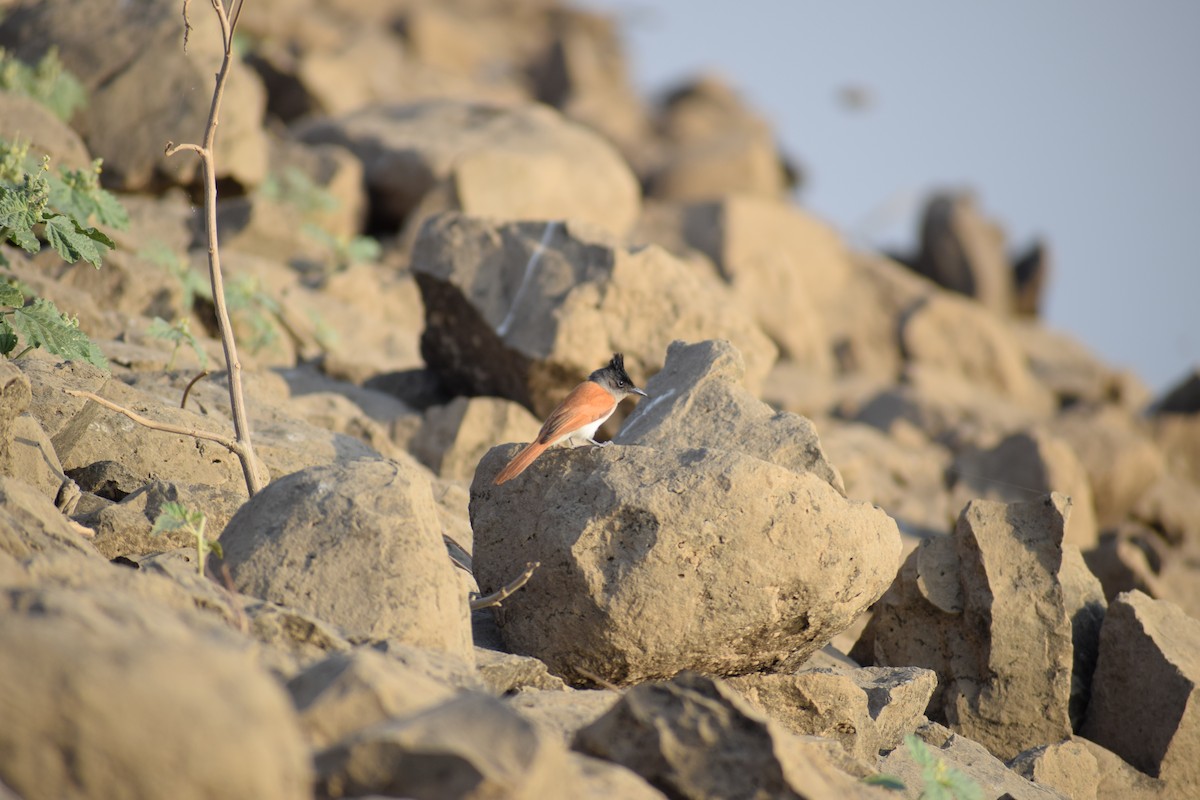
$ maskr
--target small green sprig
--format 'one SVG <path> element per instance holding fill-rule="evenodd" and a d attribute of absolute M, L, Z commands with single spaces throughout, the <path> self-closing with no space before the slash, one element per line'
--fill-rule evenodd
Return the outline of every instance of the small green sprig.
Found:
<path fill-rule="evenodd" d="M 220 558 L 224 556 L 220 543 L 208 539 L 205 534 L 206 516 L 202 511 L 193 511 L 180 503 L 172 501 L 164 504 L 154 524 L 151 535 L 182 531 L 192 534 L 196 540 L 198 574 L 204 575 L 205 557 L 209 552 L 214 553 Z"/>

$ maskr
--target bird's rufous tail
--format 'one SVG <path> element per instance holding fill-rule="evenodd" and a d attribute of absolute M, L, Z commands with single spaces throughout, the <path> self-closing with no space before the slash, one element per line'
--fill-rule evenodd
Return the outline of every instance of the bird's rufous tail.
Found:
<path fill-rule="evenodd" d="M 543 452 L 547 449 L 548 445 L 536 441 L 529 444 L 518 453 L 494 479 L 494 485 L 500 485 L 520 474 Z"/>

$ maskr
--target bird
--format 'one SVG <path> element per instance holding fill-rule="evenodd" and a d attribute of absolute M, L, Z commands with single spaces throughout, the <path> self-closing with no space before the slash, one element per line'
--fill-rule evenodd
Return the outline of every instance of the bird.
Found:
<path fill-rule="evenodd" d="M 586 380 L 574 388 L 548 416 L 534 441 L 525 446 L 495 477 L 494 484 L 500 485 L 519 475 L 543 452 L 551 446 L 570 440 L 573 446 L 576 441 L 590 443 L 597 446 L 606 446 L 610 442 L 598 442 L 593 438 L 597 430 L 614 412 L 621 401 L 631 394 L 648 397 L 647 393 L 635 386 L 625 369 L 623 353 L 615 353 L 606 366 L 592 372 Z"/>

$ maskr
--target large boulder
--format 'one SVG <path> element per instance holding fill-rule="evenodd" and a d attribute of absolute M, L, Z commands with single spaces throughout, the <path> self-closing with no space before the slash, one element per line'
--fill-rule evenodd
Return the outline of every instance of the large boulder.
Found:
<path fill-rule="evenodd" d="M 936 193 L 927 203 L 921 225 L 920 249 L 914 260 L 913 269 L 946 288 L 973 298 L 996 313 L 1006 315 L 1014 311 L 1015 277 L 1006 253 L 1004 231 L 978 211 L 973 195 L 966 193 Z"/>
<path fill-rule="evenodd" d="M 446 555 L 428 476 L 417 465 L 379 460 L 366 460 L 306 469 L 272 482 L 241 508 L 220 536 L 226 562 L 235 586 L 246 594 L 314 613 L 356 635 L 369 638 L 393 637 L 470 659 L 473 655 L 466 595 L 460 589 L 454 567 Z"/>
<path fill-rule="evenodd" d="M 28 800 L 43 798 L 123 797 L 231 798 L 291 800 L 310 796 L 311 762 L 289 700 L 277 683 L 246 654 L 220 645 L 157 608 L 114 593 L 61 591 L 9 593 L 0 620 L 0 704 L 5 710 L 5 723 L 0 728 L 0 780 Z M 104 604 L 105 612 L 96 613 L 97 600 Z"/>
<path fill-rule="evenodd" d="M 507 107 L 441 99 L 398 105 L 368 107 L 336 119 L 321 120 L 304 126 L 298 133 L 307 143 L 332 142 L 350 147 L 363 162 L 377 217 L 398 224 L 411 216 L 412 231 L 428 213 L 453 209 L 468 215 L 512 219 L 567 219 L 597 226 L 622 237 L 636 221 L 640 203 L 639 183 L 614 148 L 597 134 L 566 119 L 552 109 L 534 105 Z"/>
<path fill-rule="evenodd" d="M 634 252 L 619 248 L 610 238 L 569 223 L 501 223 L 447 213 L 426 223 L 414 250 L 413 267 L 427 310 L 421 352 L 451 391 L 472 395 L 494 395 L 513 399 L 545 417 L 571 388 L 619 351 L 635 381 L 659 368 L 670 341 L 718 336 L 732 341 L 744 354 L 749 388 L 757 392 L 778 352 L 753 319 L 732 300 L 729 289 L 715 279 L 695 272 L 663 250 L 653 246 Z"/>
<path fill-rule="evenodd" d="M 684 447 L 737 451 L 797 472 L 812 472 L 844 494 L 842 478 L 824 453 L 814 423 L 805 417 L 787 412 L 777 412 L 745 388 L 745 363 L 739 351 L 727 340 L 709 340 L 690 345 L 678 340 L 669 345 L 664 366 L 645 387 L 649 397 L 638 404 L 614 439 L 614 443 L 668 449 Z"/>
<path fill-rule="evenodd" d="M 692 669 L 720 675 L 797 666 L 846 627 L 882 593 L 896 572 L 901 545 L 895 523 L 879 509 L 847 500 L 824 479 L 729 450 L 614 447 L 550 451 L 517 479 L 499 487 L 491 482 L 515 451 L 514 446 L 495 447 L 481 462 L 471 489 L 471 516 L 475 537 L 475 574 L 484 593 L 494 591 L 520 573 L 527 561 L 542 562 L 524 590 L 506 600 L 497 617 L 509 648 L 544 660 L 554 672 L 577 681 L 595 675 L 615 683 L 632 683 Z"/>
<path fill-rule="evenodd" d="M 1181 797 L 1193 794 L 1200 786 L 1200 623 L 1168 601 L 1154 600 L 1138 591 L 1121 594 L 1111 603 L 1101 631 L 1099 657 L 1093 682 L 1092 697 L 1081 734 L 1113 751 L 1141 771 L 1158 778 Z"/>
<path fill-rule="evenodd" d="M 1062 542 L 1070 507 L 1068 499 L 1056 494 L 1034 502 L 1008 504 L 977 499 L 966 506 L 952 536 L 928 539 L 908 557 L 892 587 L 879 603 L 851 656 L 861 663 L 896 666 L 918 665 L 937 671 L 940 683 L 930 706 L 930 715 L 1007 759 L 1031 747 L 1061 740 L 1072 732 L 1069 714 L 1073 660 L 1072 617 L 1058 576 L 1064 562 Z"/>

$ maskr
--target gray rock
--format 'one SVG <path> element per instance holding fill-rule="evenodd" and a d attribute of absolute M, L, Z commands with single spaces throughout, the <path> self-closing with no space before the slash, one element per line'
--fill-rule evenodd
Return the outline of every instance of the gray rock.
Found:
<path fill-rule="evenodd" d="M 626 252 L 609 238 L 572 223 L 498 223 L 451 214 L 434 218 L 423 229 L 414 249 L 413 266 L 425 302 L 426 328 L 422 338 L 422 353 L 450 391 L 470 395 L 493 395 L 515 400 L 544 418 L 568 391 L 617 352 L 623 352 L 631 376 L 637 381 L 660 368 L 667 346 L 675 339 L 696 340 L 718 336 L 731 340 L 744 354 L 749 389 L 756 391 L 776 358 L 776 349 L 747 312 L 731 299 L 730 290 L 714 278 L 708 280 L 657 247 Z"/>
<path fill-rule="evenodd" d="M 921 225 L 920 249 L 913 264 L 914 270 L 946 288 L 973 298 L 996 313 L 1008 315 L 1014 310 L 1015 278 L 1005 252 L 1005 238 L 1002 229 L 980 213 L 971 194 L 945 192 L 936 194 L 927 203 Z"/>
<path fill-rule="evenodd" d="M 549 673 L 545 664 L 535 658 L 500 652 L 476 647 L 476 667 L 483 682 L 489 691 L 499 696 L 526 690 L 561 691 L 565 690 L 566 686 L 562 679 Z"/>
<path fill-rule="evenodd" d="M 1154 600 L 1137 591 L 1122 594 L 1110 603 L 1100 635 L 1100 651 L 1092 686 L 1092 698 L 1080 734 L 1109 749 L 1146 774 L 1161 779 L 1169 789 L 1187 795 L 1200 784 L 1200 625 L 1171 602 Z"/>
<path fill-rule="evenodd" d="M 1072 800 L 1096 800 L 1100 781 L 1097 759 L 1084 745 L 1071 739 L 1057 743 L 1044 745 L 1022 753 L 1007 764 L 1011 769 L 1026 779 L 1055 790 Z"/>
<path fill-rule="evenodd" d="M 355 634 L 380 638 L 392 636 L 471 659 L 472 655 L 467 603 L 446 553 L 427 476 L 414 466 L 377 460 L 310 468 L 274 481 L 241 508 L 221 534 L 225 562 L 240 592 L 310 612 Z"/>
<path fill-rule="evenodd" d="M 430 212 L 454 209 L 469 215 L 505 219 L 566 219 L 598 226 L 620 236 L 629 230 L 638 215 L 640 196 L 637 180 L 614 149 L 595 133 L 569 121 L 551 109 L 532 105 L 507 107 L 443 99 L 370 107 L 337 118 L 317 121 L 303 127 L 298 133 L 305 142 L 331 142 L 348 146 L 362 161 L 378 215 L 395 223 L 408 218 L 413 231 Z"/>
<path fill-rule="evenodd" d="M 543 659 L 554 673 L 579 681 L 592 673 L 614 683 L 630 683 L 692 669 L 723 675 L 798 666 L 880 596 L 895 573 L 901 544 L 894 522 L 878 509 L 846 500 L 823 479 L 727 450 L 668 450 L 617 446 L 548 452 L 518 480 L 496 487 L 491 481 L 515 450 L 508 446 L 492 449 L 481 464 L 472 487 L 471 514 L 475 534 L 474 569 L 482 591 L 491 592 L 513 579 L 530 560 L 542 563 L 527 585 L 503 604 L 497 615 L 507 644 L 514 651 Z"/>
<path fill-rule="evenodd" d="M 1068 410 L 1054 419 L 1049 426 L 1052 433 L 1069 444 L 1085 468 L 1093 491 L 1097 520 L 1101 529 L 1114 527 L 1123 520 L 1143 493 L 1165 472 L 1165 462 L 1162 454 L 1140 422 L 1127 411 L 1111 406 L 1096 408 L 1081 407 Z"/>
<path fill-rule="evenodd" d="M 664 367 L 645 386 L 649 398 L 642 400 L 612 441 L 624 445 L 639 445 L 661 449 L 702 448 L 740 452 L 800 473 L 811 472 L 845 495 L 842 479 L 823 451 L 815 426 L 808 418 L 786 412 L 777 412 L 756 398 L 745 386 L 745 366 L 739 351 L 726 340 L 711 340 L 689 345 L 681 341 L 671 342 Z"/>
<path fill-rule="evenodd" d="M 962 379 L 974 386 L 994 393 L 1040 416 L 1050 415 L 1055 406 L 1052 395 L 1034 377 L 1016 340 L 1003 319 L 967 299 L 944 291 L 930 296 L 909 310 L 900 327 L 901 347 L 909 363 Z"/>
<path fill-rule="evenodd" d="M 60 119 L 47 107 L 31 97 L 12 91 L 2 91 L 0 95 L 0 136 L 6 141 L 28 143 L 32 156 L 48 155 L 51 160 L 51 166 L 79 170 L 91 169 L 92 159 L 80 136 L 65 122 Z"/>
<path fill-rule="evenodd" d="M 1005 502 L 1019 502 L 1054 491 L 1060 492 L 1070 498 L 1071 510 L 1064 541 L 1083 550 L 1094 548 L 1099 538 L 1092 492 L 1087 473 L 1069 445 L 1063 440 L 1044 430 L 1033 429 L 1010 434 L 990 448 L 969 447 L 959 452 L 950 469 L 952 484 L 952 505 L 960 508 L 973 498 L 983 498 Z"/>
<path fill-rule="evenodd" d="M 1063 564 L 1062 538 L 1070 503 L 1057 493 L 1035 502 L 1007 505 L 990 501 L 973 501 L 965 508 L 952 536 L 929 539 L 908 557 L 892 587 L 875 608 L 873 616 L 850 656 L 861 663 L 899 666 L 920 665 L 937 671 L 940 685 L 929 708 L 955 730 L 980 742 L 993 752 L 1010 758 L 1033 746 L 1061 740 L 1071 733 L 1069 706 L 1073 660 L 1072 625 L 1059 576 Z"/>
<path fill-rule="evenodd" d="M 355 732 L 392 719 L 409 716 L 454 697 L 455 690 L 436 681 L 416 670 L 369 648 L 358 648 L 352 651 L 337 653 L 309 667 L 289 681 L 287 686 L 300 718 L 300 724 L 310 745 L 318 750 L 330 747 Z"/>
<path fill-rule="evenodd" d="M 329 797 L 375 795 L 398 797 L 476 798 L 499 797 L 527 800 L 556 796 L 567 788 L 569 777 L 565 747 L 505 706 L 503 702 L 486 694 L 467 693 L 416 714 L 364 729 L 316 756 L 320 790 Z"/>
<path fill-rule="evenodd" d="M 873 764 L 880 750 L 893 749 L 924 720 L 924 711 L 937 683 L 936 675 L 930 670 L 915 668 L 891 668 L 869 667 L 855 670 L 813 669 L 790 675 L 760 673 L 727 679 L 728 685 L 740 692 L 751 705 L 795 734 L 820 736 L 838 741 L 848 754 L 867 764 Z"/>
<path fill-rule="evenodd" d="M 917 729 L 915 736 L 928 746 L 931 755 L 947 768 L 955 768 L 982 790 L 981 796 L 1017 800 L 1066 800 L 1066 796 L 1049 787 L 1039 786 L 1007 767 L 983 746 L 936 723 L 926 723 Z M 908 788 L 906 795 L 913 800 L 921 796 L 921 789 L 927 786 L 925 769 L 916 761 L 908 747 L 898 747 L 879 762 L 879 772 L 899 777 Z"/>
<path fill-rule="evenodd" d="M 542 423 L 521 405 L 498 398 L 486 397 L 457 397 L 447 405 L 432 407 L 425 412 L 422 425 L 408 446 L 414 455 L 440 477 L 470 482 L 480 460 L 490 447 L 499 441 L 534 441 Z"/>
<path fill-rule="evenodd" d="M 570 745 L 577 731 L 592 723 L 613 707 L 619 701 L 621 694 L 610 689 L 582 690 L 568 689 L 551 690 L 523 690 L 505 698 L 506 703 L 520 714 L 533 722 L 545 732 L 562 738 L 565 744 Z"/>
<path fill-rule="evenodd" d="M 9 595 L 18 605 L 0 616 L 0 705 L 8 710 L 0 739 L 0 779 L 27 800 L 76 797 L 295 798 L 308 796 L 312 770 L 293 710 L 281 688 L 249 657 L 198 633 L 165 610 L 144 606 L 123 594 L 61 591 L 26 597 Z"/>
<path fill-rule="evenodd" d="M 722 682 L 692 673 L 682 673 L 669 682 L 641 684 L 626 692 L 611 710 L 575 735 L 574 749 L 618 764 L 630 769 L 672 798 L 807 798 L 811 799 L 877 797 L 876 792 L 835 768 L 818 749 L 809 747 L 753 710 L 735 691 Z"/>

